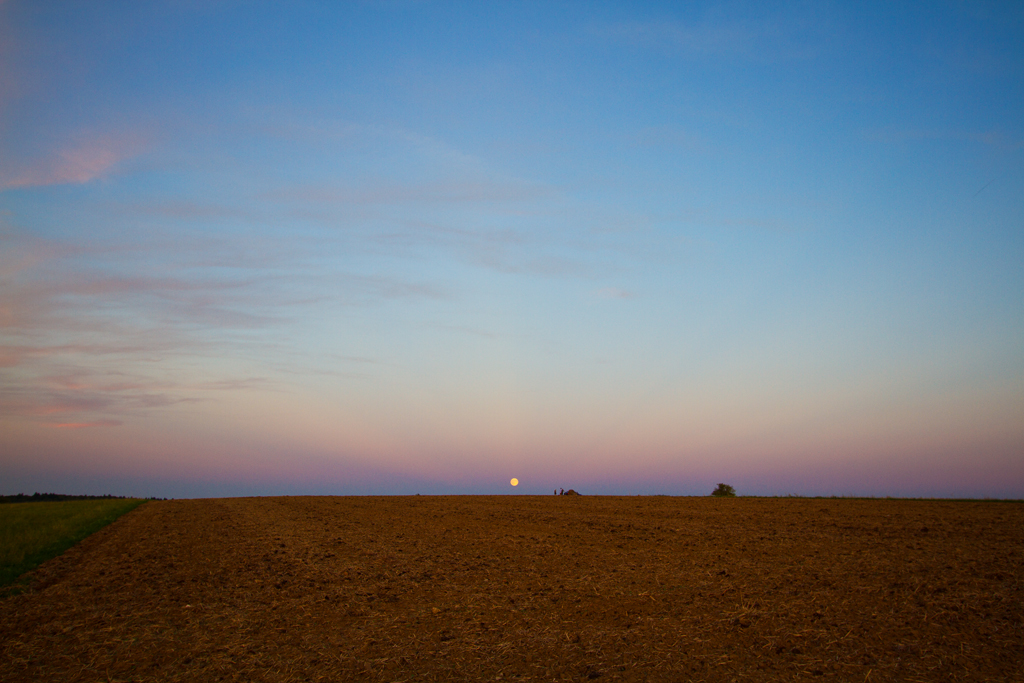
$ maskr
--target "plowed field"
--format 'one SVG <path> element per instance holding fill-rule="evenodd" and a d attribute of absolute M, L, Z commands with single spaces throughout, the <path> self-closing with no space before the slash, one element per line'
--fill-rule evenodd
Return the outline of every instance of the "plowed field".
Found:
<path fill-rule="evenodd" d="M 846 681 L 1024 681 L 1024 503 L 817 499 L 748 499 L 505 496 L 501 497 L 308 497 L 149 502 L 39 569 L 32 589 L 0 601 L 0 681 L 234 681 L 591 680 L 677 681 L 786 680 L 825 677 Z"/>

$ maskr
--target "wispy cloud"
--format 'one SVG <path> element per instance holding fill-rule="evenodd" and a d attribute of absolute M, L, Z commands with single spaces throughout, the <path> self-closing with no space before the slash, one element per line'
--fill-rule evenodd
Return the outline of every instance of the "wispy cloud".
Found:
<path fill-rule="evenodd" d="M 387 231 L 369 236 L 368 240 L 394 252 L 406 252 L 417 249 L 444 249 L 451 252 L 464 263 L 508 274 L 537 275 L 547 277 L 593 277 L 594 267 L 581 257 L 574 245 L 566 245 L 567 236 L 554 233 L 531 233 L 524 230 L 504 229 L 491 230 L 458 228 L 421 221 L 405 221 L 400 230 Z"/>
<path fill-rule="evenodd" d="M 399 185 L 386 183 L 364 188 L 309 186 L 284 189 L 263 195 L 261 199 L 276 201 L 308 202 L 357 205 L 399 204 L 451 203 L 519 202 L 555 196 L 554 191 L 548 187 L 520 182 L 499 182 L 478 180 L 476 181 Z"/>
<path fill-rule="evenodd" d="M 448 325 L 436 323 L 430 323 L 428 326 L 434 329 L 438 329 L 448 331 L 489 339 L 497 339 L 499 335 L 493 332 L 467 326 L 453 325 Z"/>
<path fill-rule="evenodd" d="M 164 345 L 149 343 L 129 345 L 120 343 L 69 344 L 59 345 L 0 345 L 0 367 L 14 367 L 28 361 L 50 358 L 75 356 L 90 357 L 115 355 L 120 356 L 128 356 L 136 354 L 152 354 L 174 348 L 173 344 L 163 334 Z M 29 328 L 13 329 L 14 333 L 30 334 Z M 40 330 L 30 330 L 38 334 Z"/>
<path fill-rule="evenodd" d="M 310 120 L 306 117 L 297 117 L 268 110 L 264 114 L 271 119 L 254 125 L 254 130 L 263 135 L 298 144 L 312 146 L 322 149 L 324 145 L 341 146 L 349 148 L 363 146 L 378 149 L 398 148 L 403 156 L 424 164 L 435 172 L 440 172 L 446 175 L 473 174 L 477 175 L 486 171 L 487 164 L 480 158 L 456 147 L 437 137 L 424 134 L 407 128 L 334 119 Z"/>
<path fill-rule="evenodd" d="M 634 144 L 641 147 L 654 147 L 659 148 L 672 147 L 684 149 L 692 152 L 705 153 L 711 148 L 705 139 L 684 129 L 673 126 L 650 126 L 639 129 L 628 138 Z"/>
<path fill-rule="evenodd" d="M 629 299 L 634 298 L 636 294 L 628 290 L 621 289 L 619 288 L 610 287 L 599 289 L 596 293 L 599 297 L 609 299 Z"/>
<path fill-rule="evenodd" d="M 471 259 L 478 265 L 509 274 L 524 274 L 546 276 L 550 277 L 563 276 L 591 277 L 593 273 L 593 267 L 579 260 L 555 255 L 534 256 L 527 254 L 493 250 L 489 252 L 476 251 Z"/>
<path fill-rule="evenodd" d="M 803 8 L 797 11 L 777 10 L 729 12 L 717 7 L 695 21 L 684 22 L 670 19 L 598 24 L 589 27 L 590 34 L 608 42 L 658 49 L 700 57 L 718 58 L 739 57 L 756 61 L 806 59 L 816 57 L 827 45 L 825 39 L 833 30 L 831 21 L 826 15 Z"/>
<path fill-rule="evenodd" d="M 6 156 L 2 158 L 3 163 L 0 167 L 0 190 L 66 184 L 82 184 L 107 175 L 121 162 L 137 155 L 147 147 L 149 141 L 138 133 L 83 136 L 67 143 L 46 155 L 27 159 L 13 159 Z"/>
<path fill-rule="evenodd" d="M 104 209 L 116 215 L 127 218 L 163 218 L 178 221 L 224 220 L 233 219 L 249 222 L 261 222 L 262 216 L 253 211 L 220 204 L 175 200 L 127 204 L 121 203 L 106 205 Z"/>
<path fill-rule="evenodd" d="M 225 379 L 200 383 L 196 387 L 204 390 L 217 391 L 233 391 L 255 389 L 265 389 L 272 383 L 265 377 L 247 377 L 249 378 L 231 379 Z"/>
<path fill-rule="evenodd" d="M 241 328 L 261 327 L 277 321 L 277 317 L 256 303 L 252 291 L 257 283 L 245 280 L 223 280 L 204 278 L 191 281 L 178 277 L 161 277 L 137 275 L 110 275 L 92 272 L 57 272 L 9 284 L 0 295 L 0 329 L 22 333 L 34 329 L 51 329 L 58 324 L 67 331 L 98 332 L 125 327 L 125 322 L 107 312 L 116 307 L 135 310 L 137 318 L 129 327 L 136 329 L 183 322 Z M 69 346 L 44 347 L 43 353 L 48 353 L 54 348 L 63 353 L 71 350 Z M 123 342 L 116 346 L 123 352 Z"/>
<path fill-rule="evenodd" d="M 13 102 L 17 100 L 20 94 L 19 80 L 17 74 L 15 55 L 19 41 L 19 36 L 13 24 L 6 15 L 10 5 L 5 5 L 5 0 L 0 0 L 0 134 L 3 134 L 2 125 L 4 121 L 4 115 Z"/>
<path fill-rule="evenodd" d="M 592 27 L 591 33 L 602 38 L 636 44 L 680 48 L 696 53 L 717 55 L 747 52 L 751 37 L 750 31 L 740 26 L 692 26 L 670 21 L 648 22 L 635 21 Z"/>
<path fill-rule="evenodd" d="M 218 400 L 217 392 L 279 391 L 281 374 L 310 360 L 297 354 L 290 326 L 316 309 L 318 314 L 391 301 L 425 299 L 444 300 L 452 295 L 441 286 L 386 274 L 356 273 L 309 263 L 319 256 L 314 242 L 303 258 L 296 249 L 276 249 L 278 241 L 265 244 L 257 266 L 248 269 L 222 268 L 235 244 L 179 239 L 173 244 L 142 242 L 127 248 L 115 241 L 95 240 L 87 248 L 74 243 L 30 238 L 10 230 L 0 235 L 0 245 L 7 248 L 0 259 L 0 363 L 5 391 L 0 400 L 0 413 L 49 424 L 96 425 L 196 401 Z M 245 359 L 260 357 L 270 366 L 257 369 Z M 225 367 L 200 372 L 214 359 Z M 335 372 L 328 366 L 320 374 Z"/>
<path fill-rule="evenodd" d="M 864 140 L 890 144 L 900 144 L 931 141 L 969 142 L 984 145 L 1002 151 L 1014 151 L 1024 148 L 1024 140 L 1015 137 L 999 130 L 977 131 L 931 128 L 878 128 L 863 131 Z"/>
<path fill-rule="evenodd" d="M 160 383 L 151 383 L 151 389 L 123 389 L 87 384 L 75 388 L 55 389 L 45 380 L 15 382 L 7 395 L 0 399 L 0 414 L 26 417 L 45 423 L 52 423 L 55 418 L 71 415 L 115 415 L 122 416 L 137 413 L 144 410 L 164 407 L 197 400 L 193 397 L 174 393 Z M 131 386 L 140 386 L 135 382 Z"/>
<path fill-rule="evenodd" d="M 104 419 L 88 422 L 59 423 L 50 425 L 50 427 L 62 429 L 77 429 L 94 427 L 119 426 L 123 424 L 121 420 Z"/>
<path fill-rule="evenodd" d="M 451 252 L 463 262 L 503 273 L 548 276 L 590 276 L 592 269 L 567 242 L 577 239 L 551 209 L 567 201 L 561 190 L 549 185 L 502 178 L 476 178 L 469 180 L 454 179 L 445 181 L 400 184 L 386 181 L 360 186 L 297 186 L 283 188 L 261 195 L 260 199 L 290 210 L 293 217 L 328 227 L 341 228 L 351 243 L 388 255 L 437 257 L 428 250 L 444 249 Z M 521 228 L 491 227 L 500 221 L 523 225 L 526 213 L 538 219 Z M 427 296 L 438 296 L 439 292 L 421 287 L 410 291 Z M 558 222 L 558 230 L 545 230 L 540 226 L 553 221 Z"/>

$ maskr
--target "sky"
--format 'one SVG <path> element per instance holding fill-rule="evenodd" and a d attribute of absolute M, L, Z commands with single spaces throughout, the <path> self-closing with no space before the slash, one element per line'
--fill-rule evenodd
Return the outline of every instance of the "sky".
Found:
<path fill-rule="evenodd" d="M 0 491 L 178 497 L 299 494 L 549 494 L 558 487 L 596 494 L 708 495 L 719 481 L 741 494 L 1024 498 L 1024 5 L 1014 3 L 294 2 L 49 2 L 0 0 Z"/>

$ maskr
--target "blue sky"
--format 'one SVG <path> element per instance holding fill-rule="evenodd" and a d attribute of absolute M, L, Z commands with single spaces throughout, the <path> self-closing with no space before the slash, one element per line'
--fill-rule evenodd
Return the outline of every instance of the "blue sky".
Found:
<path fill-rule="evenodd" d="M 605 493 L 706 494 L 721 480 L 748 494 L 1024 496 L 1024 9 L 1008 3 L 837 4 L 439 3 L 33 3 L 5 0 L 0 3 L 0 482 L 4 493 L 41 490 L 167 496 L 293 493 L 542 493 L 556 486 Z"/>

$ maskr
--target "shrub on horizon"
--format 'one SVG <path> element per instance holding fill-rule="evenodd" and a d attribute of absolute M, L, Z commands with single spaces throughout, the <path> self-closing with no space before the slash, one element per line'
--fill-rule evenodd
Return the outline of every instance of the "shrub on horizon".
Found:
<path fill-rule="evenodd" d="M 736 497 L 735 489 L 730 485 L 723 483 L 719 483 L 711 495 L 717 497 Z"/>

